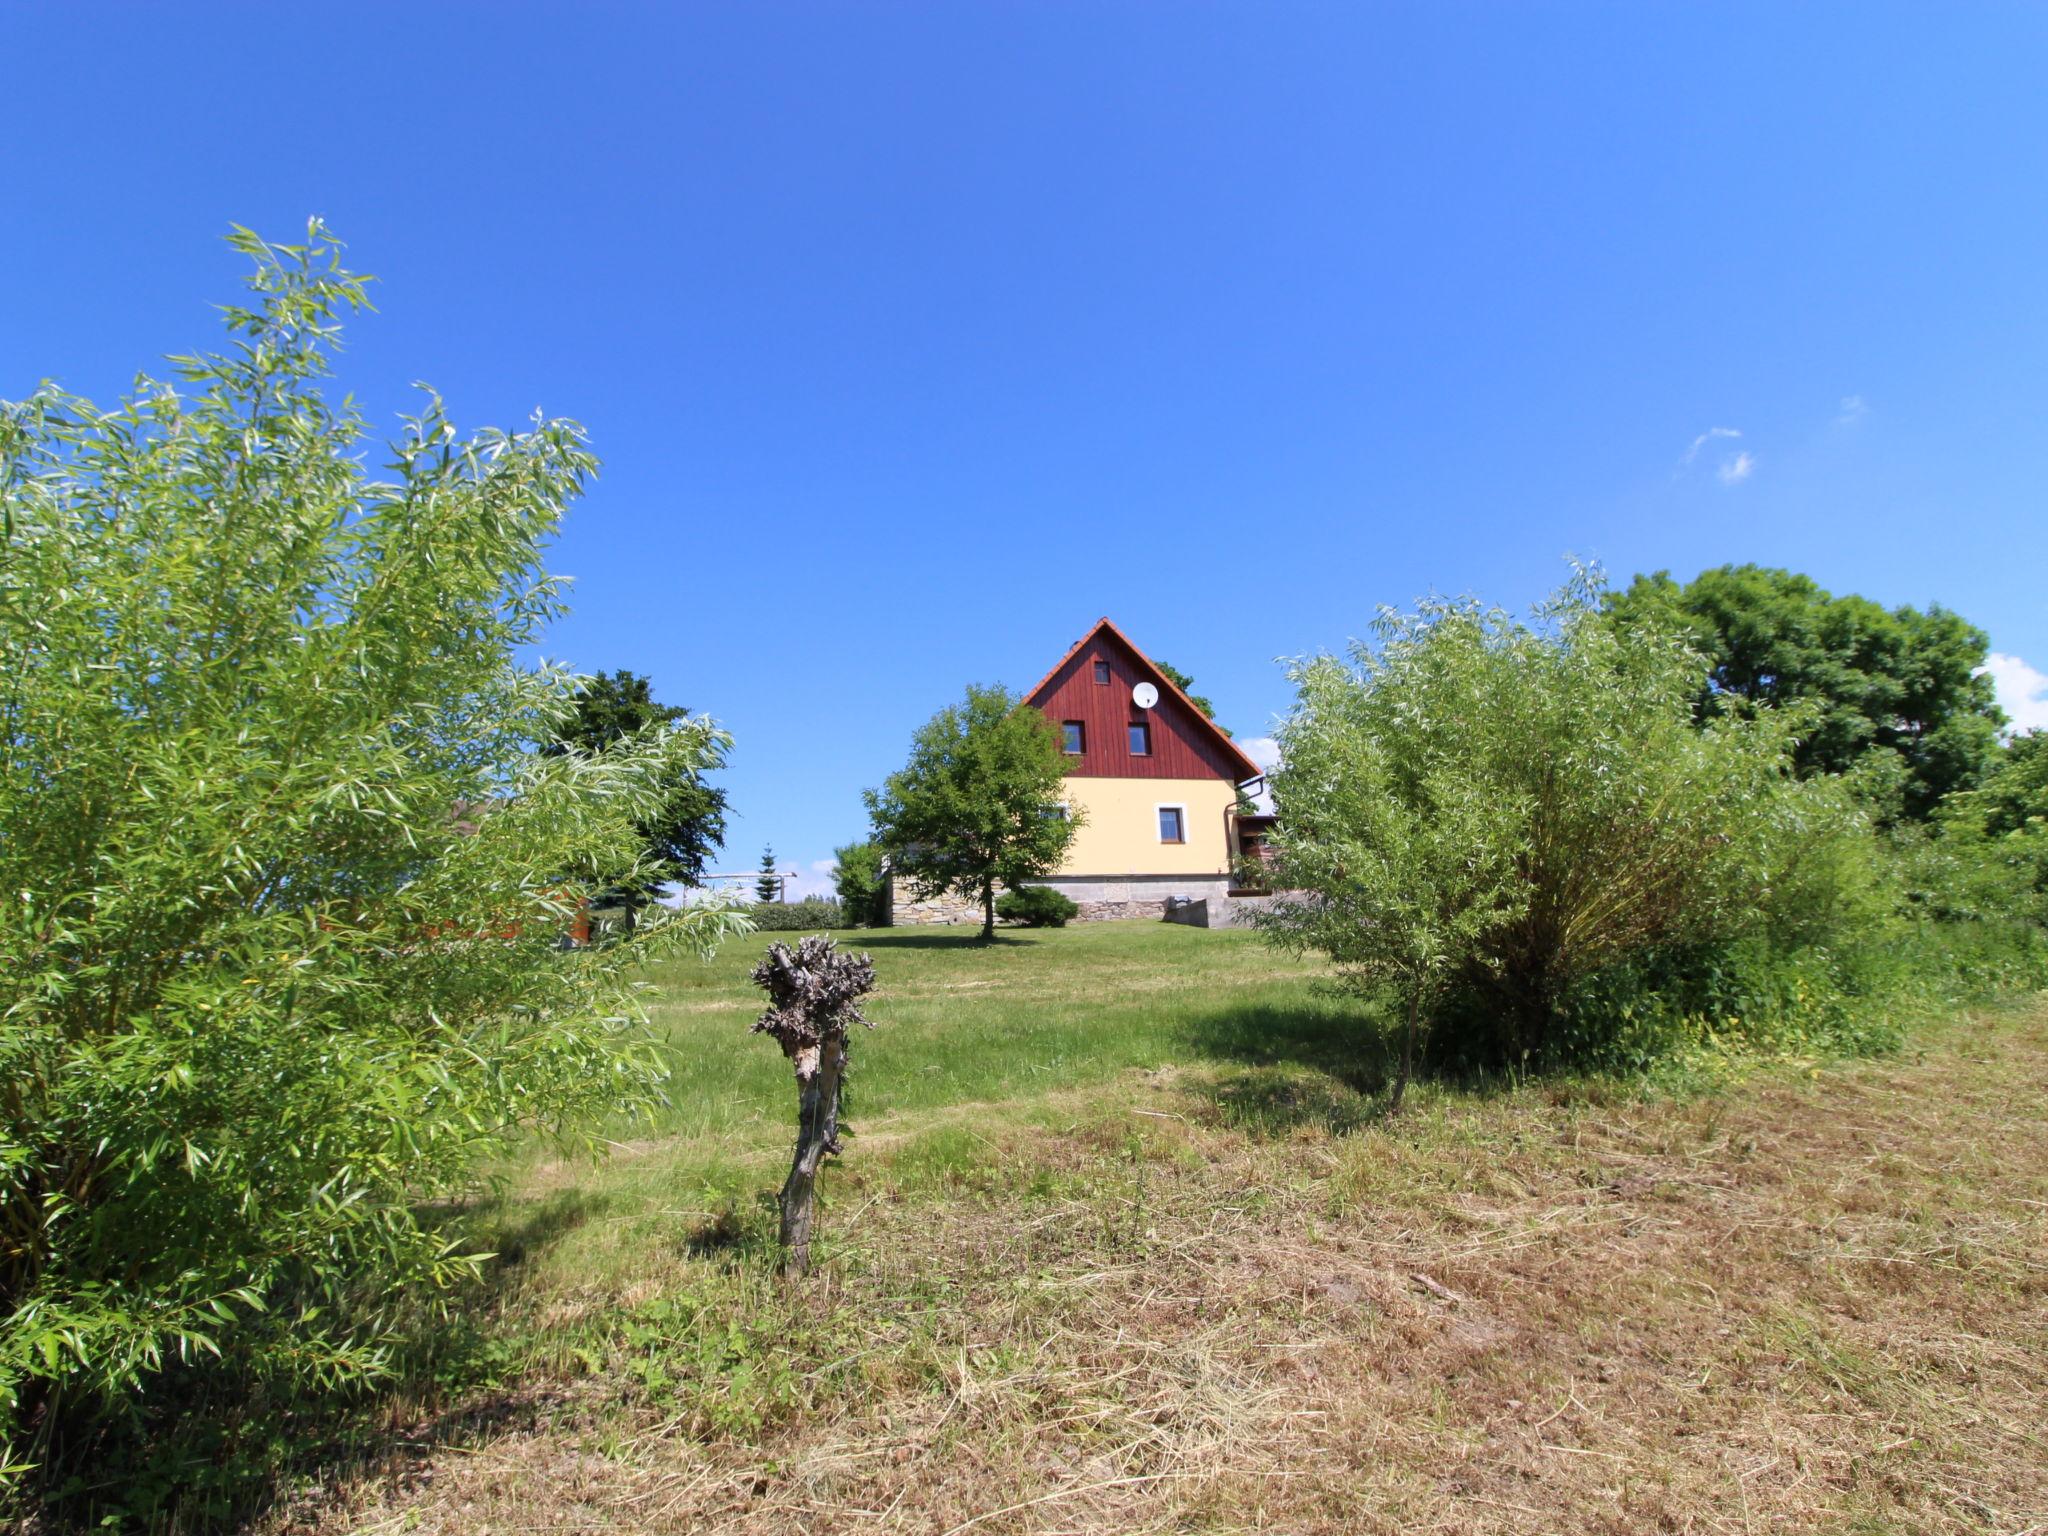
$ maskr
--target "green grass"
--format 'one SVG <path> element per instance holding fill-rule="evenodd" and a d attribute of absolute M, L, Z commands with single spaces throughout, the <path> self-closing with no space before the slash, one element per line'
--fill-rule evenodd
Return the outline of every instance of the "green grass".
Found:
<path fill-rule="evenodd" d="M 1154 1068 L 1193 1061 L 1254 1062 L 1300 1061 L 1333 1070 L 1360 1051 L 1364 1019 L 1358 1004 L 1328 994 L 1323 967 L 1280 955 L 1247 931 L 1206 931 L 1165 924 L 1099 923 L 1001 936 L 994 945 L 979 945 L 971 928 L 855 931 L 834 935 L 844 947 L 872 953 L 879 983 L 865 1010 L 877 1026 L 854 1041 L 854 1115 L 865 1126 L 954 1106 L 1041 1098 L 1054 1090 L 1083 1089 L 1134 1067 Z M 710 963 L 671 962 L 648 975 L 660 998 L 649 1011 L 655 1028 L 674 1048 L 675 1077 L 654 1132 L 729 1143 L 783 1130 L 794 1109 L 788 1066 L 770 1042 L 748 1032 L 764 1001 L 747 976 L 772 934 L 735 942 Z"/>
<path fill-rule="evenodd" d="M 1363 1122 L 1383 1081 L 1380 1035 L 1362 1004 L 1331 990 L 1326 967 L 1279 953 L 1250 932 L 1119 921 L 1005 934 L 983 946 L 972 927 L 839 932 L 839 942 L 873 955 L 878 985 L 865 1010 L 876 1026 L 856 1038 L 847 1100 L 848 1158 L 823 1181 L 827 1204 L 856 1195 L 862 1178 L 884 1180 L 895 1195 L 1012 1180 L 1052 1187 L 1028 1159 L 991 1156 L 992 1138 L 1071 1128 L 1117 1078 L 1196 1085 L 1229 1122 L 1284 1132 L 1303 1122 L 1334 1129 Z M 750 1032 L 764 1002 L 748 973 L 775 934 L 735 941 L 709 962 L 675 961 L 650 970 L 650 1024 L 669 1049 L 674 1074 L 655 1117 L 612 1127 L 613 1153 L 600 1163 L 539 1148 L 508 1170 L 506 1195 L 477 1212 L 472 1233 L 484 1247 L 518 1255 L 521 1286 L 631 1292 L 653 1252 L 699 1251 L 732 1230 L 759 1228 L 761 1199 L 779 1183 L 792 1143 L 796 1096 L 789 1064 L 769 1039 Z"/>
<path fill-rule="evenodd" d="M 2037 1406 L 2044 1390 L 2040 1247 L 2048 1232 L 2048 1000 L 2003 1005 L 1917 1025 L 1912 1049 L 1880 1060 L 1752 1059 L 1668 1094 L 1641 1080 L 1418 1081 L 1400 1118 L 1380 1115 L 1384 1044 L 1370 1013 L 1250 934 L 1109 923 L 973 944 L 971 930 L 841 934 L 877 960 L 876 1030 L 857 1041 L 852 1141 L 823 1177 L 818 1271 L 794 1287 L 776 1280 L 772 1196 L 789 1152 L 795 1099 L 787 1063 L 748 1027 L 761 1004 L 746 975 L 769 935 L 652 976 L 653 1018 L 678 1057 L 671 1103 L 600 1163 L 535 1154 L 464 1228 L 501 1255 L 426 1387 L 402 1394 L 319 1512 L 262 1531 L 561 1529 L 1074 1532 L 1688 1529 L 1732 1509 L 1753 1529 L 2021 1530 L 2048 1517 Z"/>

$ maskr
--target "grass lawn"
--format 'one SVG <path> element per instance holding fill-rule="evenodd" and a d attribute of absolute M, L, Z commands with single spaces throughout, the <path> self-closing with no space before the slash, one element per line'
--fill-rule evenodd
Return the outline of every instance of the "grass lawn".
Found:
<path fill-rule="evenodd" d="M 1677 1097 L 1600 1084 L 1536 1083 L 1483 1095 L 1424 1082 L 1398 1122 L 1375 1117 L 1379 1053 L 1367 1019 L 1317 989 L 1319 972 L 1236 934 L 1114 923 L 972 946 L 967 930 L 852 935 L 878 962 L 877 1029 L 856 1043 L 855 1138 L 823 1179 L 821 1271 L 795 1288 L 775 1283 L 769 1208 L 793 1128 L 788 1066 L 748 1025 L 760 1004 L 745 975 L 766 937 L 658 976 L 657 1023 L 680 1049 L 673 1105 L 600 1166 L 535 1156 L 475 1224 L 503 1254 L 469 1355 L 450 1358 L 447 1390 L 391 1402 L 370 1456 L 339 1465 L 265 1527 L 317 1531 L 1068 1532 L 2029 1531 L 2048 1519 L 2048 1000 L 1952 1013 L 1889 1060 L 1734 1069 Z"/>
<path fill-rule="evenodd" d="M 1275 1060 L 1308 1052 L 1321 1062 L 1356 1048 L 1357 1005 L 1325 995 L 1322 967 L 1278 954 L 1248 931 L 1204 931 L 1169 924 L 1117 922 L 1034 931 L 1002 930 L 996 944 L 979 945 L 973 927 L 852 932 L 835 935 L 844 946 L 873 954 L 879 984 L 866 1010 L 879 1026 L 854 1043 L 860 1121 L 886 1121 L 958 1105 L 1044 1097 L 1050 1090 L 1090 1087 L 1134 1067 L 1222 1056 Z M 750 1142 L 767 1121 L 778 1138 L 795 1111 L 787 1064 L 771 1043 L 746 1033 L 765 1001 L 747 977 L 772 933 L 740 941 L 710 963 L 677 962 L 651 975 L 659 1000 L 650 1011 L 657 1027 L 680 1048 L 671 1106 L 656 1129 L 663 1135 Z"/>

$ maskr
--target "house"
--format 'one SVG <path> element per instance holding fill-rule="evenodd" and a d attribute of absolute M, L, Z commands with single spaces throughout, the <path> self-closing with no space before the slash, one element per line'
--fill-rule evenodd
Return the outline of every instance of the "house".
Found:
<path fill-rule="evenodd" d="M 1246 847 L 1239 836 L 1238 790 L 1263 778 L 1263 770 L 1105 616 L 1068 650 L 1026 697 L 1057 726 L 1070 759 L 1064 804 L 1081 818 L 1066 859 L 1058 871 L 1038 882 L 1061 890 L 1079 905 L 1083 919 L 1161 918 L 1174 898 L 1224 907 Z M 973 904 L 949 897 L 917 902 L 902 882 L 892 882 L 889 921 L 900 924 L 978 921 Z"/>

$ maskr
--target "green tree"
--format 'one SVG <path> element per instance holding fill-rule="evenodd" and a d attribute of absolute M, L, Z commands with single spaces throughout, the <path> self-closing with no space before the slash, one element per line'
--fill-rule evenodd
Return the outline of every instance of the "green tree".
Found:
<path fill-rule="evenodd" d="M 764 904 L 776 901 L 781 892 L 781 880 L 777 870 L 774 852 L 771 845 L 764 848 L 755 887 L 756 900 Z"/>
<path fill-rule="evenodd" d="M 1750 704 L 1808 703 L 1813 712 L 1794 755 L 1802 774 L 1859 772 L 1868 784 L 1895 784 L 1898 813 L 1923 820 L 1946 794 L 1971 787 L 1994 758 L 2002 719 L 1989 677 L 1982 674 L 1988 639 L 1961 617 L 1940 607 L 1887 609 L 1859 596 L 1834 597 L 1804 574 L 1747 565 L 1712 568 L 1682 586 L 1664 572 L 1642 577 L 1608 599 L 1608 610 L 1624 623 L 1647 623 L 1685 635 L 1705 659 L 1697 693 L 1703 723 Z"/>
<path fill-rule="evenodd" d="M 1676 639 L 1599 621 L 1597 577 L 1583 575 L 1526 624 L 1468 601 L 1429 600 L 1411 615 L 1382 611 L 1372 644 L 1355 646 L 1349 662 L 1325 655 L 1295 669 L 1299 700 L 1280 732 L 1283 765 L 1273 774 L 1281 886 L 1308 894 L 1280 905 L 1266 925 L 1281 942 L 1328 953 L 1360 991 L 1395 990 L 1408 1023 L 1402 1073 L 1449 990 L 1480 999 L 1470 1018 L 1506 1024 L 1505 1038 L 1462 1045 L 1524 1061 L 1552 1055 L 1562 1006 L 1575 983 L 1658 947 L 1730 937 L 1765 922 L 1772 908 L 1758 893 L 1782 890 L 1811 918 L 1827 905 L 1827 844 L 1861 832 L 1846 796 L 1832 780 L 1802 785 L 1785 771 L 1793 721 L 1765 713 L 1725 714 L 1702 732 L 1691 725 L 1697 656 Z"/>
<path fill-rule="evenodd" d="M 1059 803 L 1067 765 L 1056 726 L 1003 687 L 970 686 L 962 703 L 944 708 L 915 733 L 909 761 L 879 789 L 863 792 L 879 846 L 921 899 L 950 891 L 978 902 L 983 912 L 982 940 L 994 938 L 996 888 L 1017 886 L 1052 873 L 1063 859 L 1079 821 Z"/>
<path fill-rule="evenodd" d="M 884 880 L 883 855 L 877 844 L 866 840 L 835 848 L 834 883 L 845 921 L 852 926 L 872 926 L 880 923 Z"/>
<path fill-rule="evenodd" d="M 698 885 L 709 857 L 723 845 L 727 804 L 724 792 L 706 783 L 705 770 L 723 765 L 722 753 L 714 749 L 703 764 L 680 767 L 657 812 L 639 825 L 647 847 L 650 876 L 645 884 L 632 890 L 605 893 L 605 902 L 638 910 L 667 884 Z M 689 721 L 688 710 L 655 702 L 649 678 L 624 670 L 584 678 L 576 693 L 574 714 L 565 721 L 547 752 L 602 752 L 627 739 Z"/>
<path fill-rule="evenodd" d="M 110 410 L 47 386 L 0 417 L 0 1262 L 0 1447 L 37 1425 L 23 1460 L 47 1462 L 98 1405 L 129 1409 L 162 1372 L 231 1371 L 237 1380 L 331 1387 L 378 1373 L 409 1309 L 480 1262 L 450 1243 L 436 1216 L 524 1126 L 559 1132 L 647 1101 L 659 1062 L 633 1016 L 633 976 L 645 955 L 710 944 L 736 926 L 721 910 L 666 914 L 620 945 L 564 952 L 558 938 L 587 893 L 649 876 L 640 822 L 679 773 L 708 767 L 724 742 L 702 721 L 639 734 L 599 753 L 540 756 L 570 710 L 574 679 L 518 660 L 561 603 L 540 554 L 595 465 L 579 429 L 564 420 L 461 438 L 431 394 L 391 449 L 388 479 L 365 475 L 365 424 L 321 389 L 342 316 L 363 305 L 363 286 L 317 224 L 303 246 L 273 246 L 242 230 L 230 242 L 253 261 L 252 303 L 225 311 L 232 351 L 173 359 L 177 383 L 148 380 Z"/>

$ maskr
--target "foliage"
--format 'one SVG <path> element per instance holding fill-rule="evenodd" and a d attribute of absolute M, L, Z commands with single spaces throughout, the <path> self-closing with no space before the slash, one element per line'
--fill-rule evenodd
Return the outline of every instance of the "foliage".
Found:
<path fill-rule="evenodd" d="M 1000 919 L 1029 927 L 1063 927 L 1079 913 L 1079 905 L 1061 892 L 1049 886 L 1028 885 L 1006 892 L 996 900 L 996 913 Z"/>
<path fill-rule="evenodd" d="M 793 902 L 768 901 L 746 909 L 754 928 L 759 931 L 806 931 L 854 926 L 846 917 L 841 903 L 836 898 L 812 896 Z"/>
<path fill-rule="evenodd" d="M 1594 976 L 1665 948 L 1726 940 L 1770 926 L 1792 943 L 1838 923 L 1870 895 L 1862 823 L 1838 784 L 1789 776 L 1790 722 L 1769 712 L 1725 712 L 1703 731 L 1691 728 L 1696 654 L 1655 630 L 1600 621 L 1598 576 L 1583 572 L 1527 625 L 1468 600 L 1430 600 L 1410 615 L 1384 610 L 1374 628 L 1379 646 L 1356 645 L 1349 663 L 1326 655 L 1295 668 L 1299 700 L 1280 733 L 1284 765 L 1274 774 L 1280 887 L 1308 894 L 1278 905 L 1266 925 L 1281 942 L 1328 953 L 1360 990 L 1395 989 L 1414 1033 L 1433 1019 L 1457 1026 L 1459 1054 L 1514 1062 L 1555 1058 L 1569 1043 L 1561 1025 L 1575 990 Z M 1473 1006 L 1442 1008 L 1451 991 Z"/>
<path fill-rule="evenodd" d="M 727 804 L 725 792 L 705 782 L 705 769 L 723 766 L 723 751 L 714 744 L 702 765 L 684 765 L 668 786 L 658 811 L 639 824 L 653 874 L 648 883 L 630 892 L 608 893 L 612 899 L 640 907 L 667 884 L 697 885 L 711 854 L 723 845 Z M 655 702 L 649 678 L 621 670 L 584 678 L 576 691 L 573 714 L 558 730 L 555 741 L 543 750 L 558 754 L 573 749 L 598 753 L 627 738 L 689 721 L 686 709 Z"/>
<path fill-rule="evenodd" d="M 1230 872 L 1230 886 L 1234 892 L 1250 894 L 1271 894 L 1274 873 L 1264 858 L 1254 854 L 1233 859 Z"/>
<path fill-rule="evenodd" d="M 834 883 L 845 925 L 852 927 L 878 926 L 884 921 L 886 898 L 886 873 L 881 849 L 873 841 L 861 841 L 835 849 Z"/>
<path fill-rule="evenodd" d="M 1194 692 L 1194 682 L 1192 677 L 1169 663 L 1152 657 L 1153 665 L 1177 687 L 1200 712 L 1214 724 L 1215 707 L 1210 699 Z M 1227 729 L 1218 725 L 1217 729 L 1227 736 L 1231 734 Z"/>
<path fill-rule="evenodd" d="M 178 1377 L 336 1388 L 377 1375 L 410 1308 L 478 1262 L 444 1238 L 434 1216 L 522 1126 L 557 1132 L 646 1102 L 660 1070 L 635 1018 L 631 975 L 643 956 L 707 946 L 739 925 L 720 908 L 662 915 L 620 945 L 565 952 L 557 940 L 586 893 L 651 878 L 639 824 L 659 808 L 664 787 L 715 762 L 724 740 L 703 720 L 636 735 L 605 751 L 538 755 L 568 715 L 575 680 L 516 660 L 561 603 L 540 551 L 595 465 L 578 428 L 561 420 L 461 439 L 432 395 L 392 449 L 388 480 L 363 473 L 364 423 L 321 390 L 341 317 L 365 296 L 317 224 L 303 246 L 271 246 L 240 230 L 231 243 L 253 261 L 253 304 L 226 310 L 231 352 L 174 359 L 179 384 L 149 381 L 110 411 L 50 387 L 0 410 L 0 888 L 0 1445 L 48 1450 L 64 1427 Z"/>
<path fill-rule="evenodd" d="M 1801 774 L 1846 773 L 1869 753 L 1897 758 L 1900 814 L 1925 819 L 1945 795 L 1973 785 L 1994 754 L 2002 717 L 1983 669 L 1988 645 L 1985 634 L 1942 607 L 1886 609 L 1860 596 L 1834 597 L 1806 575 L 1746 565 L 1710 569 L 1682 586 L 1664 572 L 1638 577 L 1627 590 L 1609 595 L 1607 609 L 1621 621 L 1685 635 L 1706 660 L 1698 691 L 1702 724 L 1757 706 L 1806 702 L 1814 712 L 1794 751 Z"/>
<path fill-rule="evenodd" d="M 2019 738 L 2000 751 L 1977 788 L 1950 794 L 1929 823 L 1895 826 L 1887 840 L 1905 916 L 1942 922 L 2019 923 L 2048 927 L 2048 734 L 2034 733 Z"/>
<path fill-rule="evenodd" d="M 2037 730 L 2014 738 L 1995 760 L 1977 789 L 1971 793 L 1969 810 L 1987 836 L 2001 836 L 2048 824 L 2048 730 Z"/>
<path fill-rule="evenodd" d="M 754 886 L 757 902 L 767 904 L 778 902 L 782 894 L 782 882 L 776 866 L 774 850 L 771 845 L 764 848 L 759 867 L 759 874 Z"/>
<path fill-rule="evenodd" d="M 944 708 L 915 733 L 909 762 L 879 789 L 863 792 L 879 846 L 920 899 L 951 891 L 982 903 L 984 940 L 994 935 L 996 886 L 1016 887 L 1055 871 L 1071 842 L 1081 813 L 1062 814 L 1059 796 L 1068 765 L 1057 729 L 1044 715 L 1000 687 L 970 686 L 962 703 Z"/>

